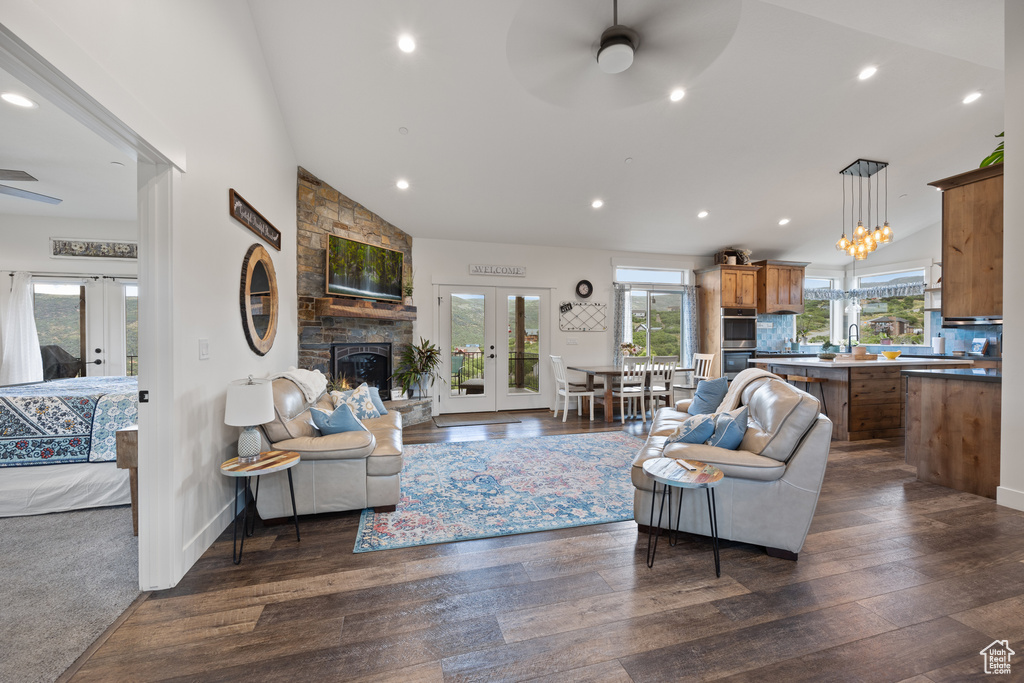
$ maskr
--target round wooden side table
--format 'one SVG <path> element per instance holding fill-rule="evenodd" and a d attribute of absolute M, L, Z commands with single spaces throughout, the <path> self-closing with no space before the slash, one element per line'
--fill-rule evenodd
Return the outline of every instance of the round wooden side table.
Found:
<path fill-rule="evenodd" d="M 724 474 L 719 468 L 697 461 L 689 461 L 663 457 L 649 459 L 643 463 L 643 470 L 654 482 L 653 487 L 647 555 L 647 564 L 649 568 L 653 566 L 666 498 L 668 499 L 669 519 L 671 515 L 672 488 L 680 489 L 678 494 L 677 517 L 674 530 L 670 522 L 670 546 L 674 547 L 681 517 L 682 488 L 705 489 L 707 497 L 715 564 L 716 576 L 720 577 L 720 565 L 716 508 L 714 487 L 721 483 Z M 654 508 L 659 483 L 663 485 L 661 506 L 659 510 L 657 526 L 654 522 Z M 653 548 L 650 540 L 654 536 Z"/>
<path fill-rule="evenodd" d="M 239 463 L 237 456 L 221 464 L 220 470 L 223 475 L 235 478 L 235 504 L 236 508 L 240 485 L 244 484 L 244 495 L 241 513 L 242 533 L 241 542 L 238 541 L 238 522 L 239 514 L 236 510 L 233 527 L 233 564 L 240 564 L 244 547 L 244 537 L 254 535 L 256 510 L 260 475 L 287 470 L 297 542 L 300 540 L 291 469 L 300 462 L 300 456 L 297 452 L 279 451 L 261 452 L 258 461 L 247 463 Z M 251 495 L 251 479 L 254 475 L 257 479 L 255 495 Z M 253 511 L 249 516 L 248 509 L 250 496 L 253 500 Z"/>

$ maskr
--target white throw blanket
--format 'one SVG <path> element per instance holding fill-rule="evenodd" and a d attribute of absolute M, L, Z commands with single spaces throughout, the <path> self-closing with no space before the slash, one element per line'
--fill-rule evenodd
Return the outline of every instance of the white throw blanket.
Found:
<path fill-rule="evenodd" d="M 763 377 L 779 378 L 778 376 L 763 369 L 757 368 L 749 368 L 740 372 L 729 385 L 728 391 L 724 399 L 715 412 L 715 414 L 736 409 L 739 405 L 743 390 L 752 382 Z"/>
<path fill-rule="evenodd" d="M 326 389 L 327 385 L 327 379 L 321 371 L 315 370 L 311 371 L 292 367 L 285 371 L 271 374 L 268 379 L 287 378 L 294 382 L 302 391 L 308 404 L 315 402 Z"/>

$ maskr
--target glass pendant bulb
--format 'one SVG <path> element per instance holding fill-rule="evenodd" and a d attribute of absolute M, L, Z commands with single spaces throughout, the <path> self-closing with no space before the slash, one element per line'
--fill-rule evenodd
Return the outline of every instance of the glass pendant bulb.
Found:
<path fill-rule="evenodd" d="M 893 237 L 893 232 L 889 226 L 888 222 L 884 222 L 882 229 L 882 242 L 887 243 L 891 242 Z"/>
<path fill-rule="evenodd" d="M 867 233 L 867 229 L 863 225 L 862 221 L 858 221 L 854 234 L 859 237 L 863 236 Z"/>
<path fill-rule="evenodd" d="M 844 231 L 839 241 L 837 241 L 836 246 L 837 251 L 845 251 L 850 243 Z"/>
<path fill-rule="evenodd" d="M 875 251 L 877 247 L 877 243 L 873 239 L 869 239 L 866 243 L 867 247 L 867 251 L 870 253 Z"/>
<path fill-rule="evenodd" d="M 876 226 L 871 234 L 872 239 L 877 243 L 882 243 L 882 231 L 880 227 L 876 225 Z"/>
<path fill-rule="evenodd" d="M 856 252 L 856 246 L 852 243 L 850 243 L 846 250 L 848 255 L 851 256 L 855 256 Z"/>

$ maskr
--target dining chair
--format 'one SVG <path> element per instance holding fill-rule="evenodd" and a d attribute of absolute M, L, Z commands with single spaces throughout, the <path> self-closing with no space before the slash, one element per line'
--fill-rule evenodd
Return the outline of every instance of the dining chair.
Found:
<path fill-rule="evenodd" d="M 620 407 L 620 420 L 624 425 L 626 412 L 626 400 L 629 399 L 630 414 L 634 416 L 634 400 L 639 400 L 640 414 L 644 425 L 646 425 L 645 390 L 646 377 L 651 359 L 649 356 L 640 357 L 626 356 L 623 360 L 618 386 L 613 387 L 612 396 L 619 399 Z"/>
<path fill-rule="evenodd" d="M 689 392 L 689 396 L 685 396 L 682 398 L 692 397 L 698 382 L 705 379 L 710 379 L 715 356 L 715 354 L 702 354 L 698 353 L 693 356 L 694 369 L 692 373 L 692 383 L 672 385 L 674 390 Z"/>
<path fill-rule="evenodd" d="M 657 408 L 659 398 L 664 398 L 666 406 L 674 405 L 674 389 L 673 385 L 675 373 L 679 360 L 679 356 L 654 356 L 651 361 L 648 386 L 645 391 L 646 396 L 650 399 L 650 406 L 652 418 Z"/>
<path fill-rule="evenodd" d="M 563 415 L 562 421 L 566 422 L 569 397 L 577 397 L 577 414 L 582 417 L 582 399 L 587 397 L 589 405 L 590 421 L 594 420 L 594 390 L 580 390 L 569 385 L 565 364 L 561 356 L 550 355 L 556 384 L 556 393 L 554 413 L 554 417 L 557 417 L 559 409 L 559 396 L 563 399 L 562 411 Z"/>

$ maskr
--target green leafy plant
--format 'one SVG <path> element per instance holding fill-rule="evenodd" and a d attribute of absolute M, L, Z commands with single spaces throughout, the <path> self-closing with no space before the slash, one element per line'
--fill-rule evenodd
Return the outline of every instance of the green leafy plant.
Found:
<path fill-rule="evenodd" d="M 413 279 L 411 276 L 407 276 L 403 283 L 403 296 L 412 298 L 414 289 L 413 283 Z"/>
<path fill-rule="evenodd" d="M 991 154 L 981 161 L 980 167 L 985 167 L 997 164 L 1002 163 L 1004 159 L 1004 142 L 1000 142 L 999 144 Z M 1004 137 L 1004 131 L 994 137 L 1000 138 Z"/>
<path fill-rule="evenodd" d="M 406 394 L 410 395 L 411 389 L 419 386 L 421 397 L 425 388 L 424 384 L 430 382 L 425 386 L 432 386 L 436 379 L 443 379 L 438 372 L 442 361 L 442 355 L 440 349 L 430 341 L 421 337 L 419 344 L 410 345 L 403 351 L 396 371 L 393 375 L 393 379 L 397 380 Z"/>
<path fill-rule="evenodd" d="M 833 346 L 830 340 L 825 340 L 821 345 L 821 353 L 830 353 Z"/>

